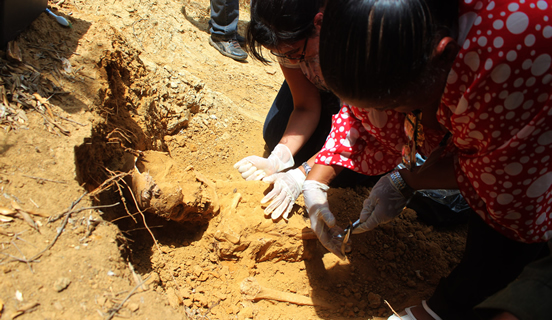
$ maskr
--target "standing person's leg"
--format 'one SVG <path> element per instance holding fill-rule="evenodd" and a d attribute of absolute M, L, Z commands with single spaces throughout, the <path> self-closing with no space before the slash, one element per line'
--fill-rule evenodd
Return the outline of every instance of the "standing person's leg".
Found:
<path fill-rule="evenodd" d="M 239 0 L 210 0 L 211 12 L 211 18 L 209 22 L 210 28 L 211 36 L 217 39 L 222 39 L 226 40 L 234 38 L 237 31 L 237 26 L 239 19 Z"/>
<path fill-rule="evenodd" d="M 210 0 L 211 10 L 211 18 L 209 22 L 211 36 L 209 41 L 211 45 L 224 55 L 237 60 L 245 60 L 248 55 L 242 50 L 240 45 L 237 40 L 237 27 L 239 19 L 239 0 Z"/>
<path fill-rule="evenodd" d="M 444 319 L 460 319 L 464 320 L 479 319 L 474 312 L 473 308 L 487 298 L 505 287 L 519 275 L 525 266 L 538 257 L 540 251 L 546 247 L 545 243 L 528 244 L 515 241 L 507 238 L 487 225 L 473 210 L 469 216 L 467 241 L 464 255 L 458 266 L 445 278 L 440 281 L 433 295 L 427 302 L 431 309 Z"/>

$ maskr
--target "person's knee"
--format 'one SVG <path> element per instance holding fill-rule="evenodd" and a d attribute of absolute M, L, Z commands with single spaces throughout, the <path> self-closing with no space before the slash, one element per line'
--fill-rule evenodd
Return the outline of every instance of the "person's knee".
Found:
<path fill-rule="evenodd" d="M 501 312 L 491 319 L 492 320 L 520 320 L 516 316 L 508 312 Z"/>

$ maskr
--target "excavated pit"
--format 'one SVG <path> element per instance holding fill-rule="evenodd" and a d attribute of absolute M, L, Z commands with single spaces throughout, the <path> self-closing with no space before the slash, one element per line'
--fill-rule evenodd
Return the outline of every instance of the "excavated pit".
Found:
<path fill-rule="evenodd" d="M 202 92 L 204 85 L 194 79 L 184 83 L 186 93 L 171 93 L 174 83 L 155 82 L 148 74 L 136 51 L 125 46 L 121 38 L 113 40 L 113 50 L 105 52 L 99 63 L 107 86 L 98 93 L 103 106 L 98 110 L 99 120 L 95 122 L 91 137 L 75 149 L 78 181 L 89 191 L 97 189 L 117 174 L 127 173 L 125 178 L 112 185 L 96 197 L 99 205 L 120 204 L 112 208 L 106 208 L 103 215 L 104 219 L 116 223 L 128 239 L 130 257 L 141 256 L 137 261 L 144 262 L 141 272 L 152 272 L 151 263 L 147 263 L 156 253 L 152 248 L 154 236 L 161 244 L 172 247 L 188 245 L 205 237 L 211 244 L 207 250 L 216 256 L 209 257 L 211 261 L 248 259 L 256 262 L 270 260 L 298 261 L 304 258 L 303 239 L 312 239 L 305 218 L 297 214 L 287 223 L 283 220 L 276 223 L 266 218 L 259 204 L 267 185 L 261 182 L 233 182 L 212 180 L 193 168 L 194 163 L 181 158 L 175 160 L 167 152 L 166 139 L 187 128 L 191 115 L 198 113 L 210 99 Z"/>
<path fill-rule="evenodd" d="M 435 231 L 417 221 L 415 212 L 408 210 L 392 222 L 369 233 L 353 237 L 353 250 L 347 261 L 341 261 L 323 248 L 311 233 L 301 197 L 288 221 L 273 221 L 265 217 L 260 201 L 267 190 L 266 183 L 227 179 L 209 176 L 198 169 L 211 154 L 225 160 L 232 152 L 227 124 L 212 121 L 208 113 L 209 108 L 220 108 L 227 100 L 209 90 L 202 82 L 185 71 L 173 72 L 163 79 L 148 72 L 137 51 L 127 47 L 121 37 L 115 37 L 112 49 L 105 52 L 100 61 L 105 86 L 99 93 L 101 103 L 91 136 L 75 150 L 78 180 L 89 191 L 95 190 L 115 175 L 125 173 L 126 177 L 96 196 L 98 205 L 120 204 L 103 210 L 103 219 L 117 225 L 126 239 L 120 247 L 125 256 L 143 278 L 148 278 L 147 287 L 166 295 L 170 306 L 184 310 L 189 319 L 203 319 L 207 316 L 224 319 L 235 317 L 249 307 L 255 315 L 264 313 L 262 303 L 257 307 L 243 297 L 239 286 L 242 280 L 251 276 L 264 277 L 263 283 L 281 291 L 308 296 L 326 306 L 315 312 L 323 317 L 362 315 L 389 315 L 389 310 L 382 304 L 385 298 L 397 308 L 413 303 L 412 297 L 427 297 L 440 278 L 460 260 L 465 230 L 461 228 L 443 233 Z M 363 200 L 370 193 L 367 188 L 360 186 L 354 189 L 331 188 L 328 200 L 341 226 L 357 219 Z M 204 135 L 203 140 L 192 141 L 197 135 Z M 202 150 L 206 151 L 206 156 L 200 157 Z M 357 308 L 351 311 L 351 302 Z"/>

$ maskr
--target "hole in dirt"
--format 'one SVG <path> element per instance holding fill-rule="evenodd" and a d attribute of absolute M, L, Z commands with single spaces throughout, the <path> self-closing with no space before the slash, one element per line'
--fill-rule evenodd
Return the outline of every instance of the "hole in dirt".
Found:
<path fill-rule="evenodd" d="M 118 190 L 109 190 L 103 193 L 99 198 L 100 203 L 105 204 L 119 202 L 123 199 L 126 203 L 126 210 L 123 204 L 103 211 L 102 219 L 114 223 L 119 229 L 124 237 L 125 247 L 121 247 L 123 256 L 134 265 L 137 272 L 141 274 L 146 274 L 154 271 L 152 264 L 154 254 L 159 253 L 158 249 L 164 254 L 168 253 L 167 248 L 173 249 L 192 245 L 201 240 L 209 224 L 189 223 L 179 223 L 171 220 L 167 220 L 154 214 L 146 212 L 140 213 L 132 203 L 133 198 L 127 187 L 124 191 L 124 198 L 121 198 Z M 158 247 L 154 242 L 154 237 L 157 241 Z"/>
<path fill-rule="evenodd" d="M 113 50 L 105 52 L 99 63 L 106 84 L 99 93 L 100 104 L 95 111 L 97 119 L 94 123 L 91 135 L 83 143 L 75 148 L 75 159 L 77 180 L 87 191 L 94 192 L 95 206 L 119 205 L 102 209 L 102 218 L 118 226 L 122 236 L 117 239 L 122 256 L 134 265 L 136 271 L 141 274 L 160 273 L 160 283 L 170 282 L 175 276 L 175 270 L 170 270 L 170 276 L 165 271 L 164 264 L 173 249 L 196 245 L 202 238 L 210 220 L 218 210 L 214 188 L 202 175 L 191 170 L 184 170 L 164 152 L 167 148 L 163 138 L 171 132 L 176 132 L 187 125 L 188 117 L 167 116 L 163 111 L 163 104 L 190 109 L 198 108 L 196 99 L 185 99 L 168 94 L 166 84 L 155 87 L 136 51 L 124 46 L 124 42 L 114 39 Z M 181 177 L 179 181 L 173 181 L 175 176 Z M 180 113 L 189 115 L 190 111 Z M 174 103 L 179 98 L 180 104 Z"/>

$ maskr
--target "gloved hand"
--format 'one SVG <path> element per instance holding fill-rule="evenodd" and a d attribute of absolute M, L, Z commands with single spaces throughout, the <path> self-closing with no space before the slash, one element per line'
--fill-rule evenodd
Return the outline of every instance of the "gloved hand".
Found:
<path fill-rule="evenodd" d="M 345 257 L 341 251 L 341 246 L 343 241 L 341 234 L 343 230 L 335 225 L 335 218 L 329 209 L 329 205 L 327 199 L 327 191 L 330 187 L 315 180 L 306 180 L 303 185 L 303 194 L 305 201 L 311 224 L 311 228 L 317 236 L 322 245 L 341 259 L 345 259 Z"/>
<path fill-rule="evenodd" d="M 288 147 L 282 144 L 278 144 L 271 153 L 269 157 L 265 158 L 257 156 L 249 156 L 237 162 L 234 166 L 241 173 L 243 178 L 249 181 L 252 180 L 260 180 L 266 177 L 291 167 L 294 165 L 294 161 L 293 156 Z"/>
<path fill-rule="evenodd" d="M 274 184 L 273 188 L 261 201 L 262 204 L 272 201 L 264 210 L 266 215 L 271 215 L 271 219 L 278 219 L 281 215 L 286 220 L 302 190 L 303 184 L 306 178 L 303 172 L 298 168 L 282 173 L 278 173 L 265 177 L 262 181 Z"/>
<path fill-rule="evenodd" d="M 364 201 L 362 210 L 360 214 L 360 220 L 361 224 L 352 231 L 353 234 L 357 234 L 372 230 L 373 229 L 380 224 L 386 223 L 390 221 L 401 213 L 407 203 L 407 200 L 393 182 L 389 173 L 379 179 L 379 180 L 372 189 L 368 198 Z"/>

